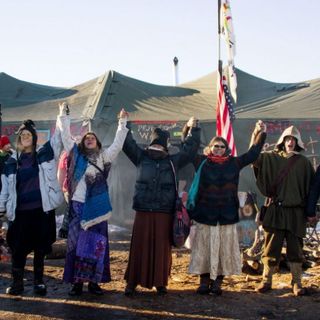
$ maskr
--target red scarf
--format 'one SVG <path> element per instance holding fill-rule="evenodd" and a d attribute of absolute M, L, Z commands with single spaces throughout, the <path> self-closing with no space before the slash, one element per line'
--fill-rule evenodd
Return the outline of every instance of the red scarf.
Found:
<path fill-rule="evenodd" d="M 207 159 L 212 162 L 215 163 L 221 164 L 225 162 L 229 159 L 229 156 L 216 156 L 212 154 L 214 153 L 211 153 L 207 155 Z"/>

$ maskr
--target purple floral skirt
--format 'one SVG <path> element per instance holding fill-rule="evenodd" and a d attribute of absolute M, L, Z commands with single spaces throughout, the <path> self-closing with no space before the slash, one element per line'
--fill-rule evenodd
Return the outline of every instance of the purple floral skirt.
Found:
<path fill-rule="evenodd" d="M 108 239 L 108 223 L 105 221 L 91 227 L 85 231 L 81 228 L 80 223 L 83 207 L 83 203 L 72 201 L 70 208 L 70 219 L 67 246 L 67 251 L 64 271 L 63 280 L 68 283 L 87 282 L 95 282 L 93 283 L 107 282 L 111 282 L 110 269 L 109 244 Z"/>

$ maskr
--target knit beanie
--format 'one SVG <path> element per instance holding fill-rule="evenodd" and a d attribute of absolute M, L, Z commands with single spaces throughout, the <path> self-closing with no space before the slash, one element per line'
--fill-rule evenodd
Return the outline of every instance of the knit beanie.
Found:
<path fill-rule="evenodd" d="M 157 144 L 162 146 L 167 150 L 168 139 L 170 138 L 170 134 L 167 130 L 163 130 L 159 128 L 156 128 L 152 131 L 151 136 L 151 141 L 150 146 L 153 145 Z"/>
<path fill-rule="evenodd" d="M 8 136 L 4 135 L 2 135 L 0 139 L 0 148 L 2 148 L 8 144 L 12 144 L 11 143 Z"/>
<path fill-rule="evenodd" d="M 38 139 L 34 122 L 32 120 L 28 119 L 26 120 L 24 120 L 22 124 L 20 126 L 17 132 L 15 133 L 19 136 L 20 136 L 23 130 L 27 130 L 32 134 L 33 140 L 33 145 L 36 149 L 37 143 L 37 139 Z"/>

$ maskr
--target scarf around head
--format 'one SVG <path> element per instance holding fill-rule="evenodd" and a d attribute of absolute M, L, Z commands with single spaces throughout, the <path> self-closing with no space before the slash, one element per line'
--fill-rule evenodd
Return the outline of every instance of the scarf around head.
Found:
<path fill-rule="evenodd" d="M 229 156 L 217 156 L 213 155 L 213 153 L 212 152 L 207 155 L 207 159 L 211 162 L 221 164 L 225 162 L 229 159 Z"/>

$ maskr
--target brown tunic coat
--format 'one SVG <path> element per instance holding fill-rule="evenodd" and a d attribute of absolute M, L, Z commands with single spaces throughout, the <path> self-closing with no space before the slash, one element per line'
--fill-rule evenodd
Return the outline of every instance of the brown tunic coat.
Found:
<path fill-rule="evenodd" d="M 301 154 L 293 155 L 299 158 L 290 169 L 288 174 L 276 188 L 276 194 L 273 198 L 276 202 L 281 201 L 280 206 L 273 203 L 269 206 L 263 221 L 263 227 L 267 227 L 282 230 L 287 230 L 302 238 L 305 236 L 306 228 L 306 221 L 305 208 L 310 185 L 312 179 L 314 174 L 314 170 L 309 160 Z M 269 152 L 261 153 L 254 166 L 257 181 L 257 185 L 261 193 L 266 196 L 269 196 L 268 192 L 272 187 L 282 169 L 288 165 L 288 158 L 286 153 L 282 151 L 273 151 Z"/>

